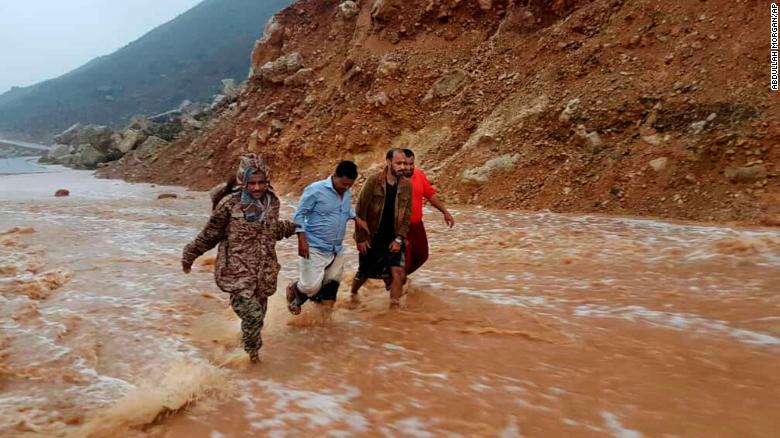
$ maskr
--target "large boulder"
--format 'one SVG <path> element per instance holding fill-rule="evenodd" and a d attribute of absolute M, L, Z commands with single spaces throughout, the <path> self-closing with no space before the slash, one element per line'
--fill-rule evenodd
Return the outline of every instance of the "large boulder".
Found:
<path fill-rule="evenodd" d="M 59 157 L 57 163 L 66 166 L 73 166 L 79 163 L 80 157 L 78 154 L 72 153 Z"/>
<path fill-rule="evenodd" d="M 284 41 L 285 29 L 278 20 L 276 16 L 272 16 L 265 26 L 262 38 L 256 41 L 251 57 L 250 77 L 254 77 L 259 74 L 260 68 L 268 62 L 279 57 Z"/>
<path fill-rule="evenodd" d="M 110 161 L 110 157 L 108 153 L 100 150 L 95 146 L 89 143 L 80 154 L 78 165 L 87 169 L 95 169 L 99 163 L 102 163 Z"/>
<path fill-rule="evenodd" d="M 57 163 L 63 157 L 71 153 L 71 146 L 64 144 L 57 144 L 49 151 L 45 157 L 45 161 Z"/>
<path fill-rule="evenodd" d="M 181 120 L 182 126 L 185 131 L 189 131 L 201 129 L 205 123 L 188 114 L 184 114 Z"/>
<path fill-rule="evenodd" d="M 76 129 L 75 134 L 72 133 L 68 135 L 69 142 L 60 142 L 63 143 L 73 145 L 91 145 L 102 152 L 106 152 L 111 148 L 113 131 L 106 126 L 98 125 L 87 125 Z"/>
<path fill-rule="evenodd" d="M 222 94 L 217 94 L 219 95 L 215 95 L 211 104 L 209 107 L 210 111 L 214 111 L 226 105 L 229 101 L 228 97 Z"/>
<path fill-rule="evenodd" d="M 145 131 L 149 129 L 151 123 L 146 116 L 142 115 L 137 115 L 132 117 L 131 118 L 128 127 L 130 129 Z"/>
<path fill-rule="evenodd" d="M 73 143 L 78 136 L 82 127 L 81 123 L 76 123 L 68 128 L 64 131 L 54 137 L 54 141 L 59 144 L 65 144 L 69 145 Z"/>
<path fill-rule="evenodd" d="M 233 100 L 237 99 L 239 92 L 239 88 L 236 84 L 235 80 L 229 78 L 221 80 L 223 87 L 221 94 L 225 95 L 228 99 Z"/>
<path fill-rule="evenodd" d="M 292 75 L 284 79 L 284 84 L 287 86 L 305 86 L 309 84 L 314 78 L 314 70 L 310 68 L 302 68 Z"/>
<path fill-rule="evenodd" d="M 138 145 L 145 140 L 146 136 L 141 130 L 137 129 L 128 129 L 124 131 L 121 140 L 116 147 L 117 150 L 123 154 L 124 154 L 135 148 Z"/>
<path fill-rule="evenodd" d="M 260 68 L 259 75 L 261 79 L 274 83 L 283 83 L 285 79 L 296 73 L 303 68 L 303 59 L 299 52 L 294 52 L 287 55 L 282 56 L 273 61 L 270 61 L 266 63 Z"/>
<path fill-rule="evenodd" d="M 374 0 L 370 11 L 372 22 L 380 25 L 383 23 L 389 22 L 398 16 L 403 6 L 401 0 Z"/>
<path fill-rule="evenodd" d="M 145 159 L 150 158 L 155 155 L 170 144 L 163 139 L 155 136 L 150 136 L 144 141 L 142 145 L 138 147 L 134 154 L 137 158 L 141 159 Z"/>

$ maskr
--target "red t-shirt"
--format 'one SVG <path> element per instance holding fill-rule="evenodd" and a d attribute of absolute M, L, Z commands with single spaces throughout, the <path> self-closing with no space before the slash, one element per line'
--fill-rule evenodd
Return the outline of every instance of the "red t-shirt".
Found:
<path fill-rule="evenodd" d="M 423 198 L 429 199 L 436 194 L 436 190 L 432 186 L 423 172 L 419 168 L 415 168 L 413 174 L 410 179 L 412 186 L 412 206 L 410 222 L 413 223 L 421 222 L 423 218 Z"/>

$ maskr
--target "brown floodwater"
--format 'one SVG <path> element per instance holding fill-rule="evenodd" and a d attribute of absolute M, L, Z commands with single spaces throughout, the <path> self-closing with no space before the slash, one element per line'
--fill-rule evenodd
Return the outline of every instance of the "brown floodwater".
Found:
<path fill-rule="evenodd" d="M 53 174 L 0 176 L 0 381 L 0 436 L 300 437 L 305 436 L 354 437 L 776 437 L 780 431 L 780 235 L 776 230 L 675 223 L 639 219 L 455 208 L 456 229 L 446 230 L 438 212 L 426 211 L 432 258 L 411 279 L 402 311 L 388 312 L 388 294 L 380 284 L 369 284 L 358 307 L 347 306 L 348 284 L 358 257 L 348 237 L 347 268 L 336 309 L 330 316 L 310 302 L 298 318 L 286 312 L 283 286 L 297 275 L 295 239 L 280 242 L 277 249 L 282 267 L 279 292 L 270 299 L 261 364 L 249 365 L 240 347 L 238 322 L 211 278 L 212 255 L 204 257 L 189 276 L 180 272 L 179 252 L 207 220 L 210 205 L 205 193 L 92 179 L 88 173 L 67 171 Z M 283 216 L 291 217 L 295 199 L 284 198 Z M 72 190 L 69 199 L 50 196 L 60 186 Z M 155 199 L 160 192 L 178 193 L 178 199 Z"/>

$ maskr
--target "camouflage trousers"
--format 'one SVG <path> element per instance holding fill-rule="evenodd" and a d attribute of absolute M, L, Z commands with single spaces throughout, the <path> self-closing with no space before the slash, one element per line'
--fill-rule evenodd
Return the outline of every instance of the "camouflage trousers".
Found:
<path fill-rule="evenodd" d="M 264 324 L 264 319 L 267 309 L 267 297 L 261 297 L 252 292 L 243 292 L 231 294 L 230 299 L 231 306 L 234 311 L 241 320 L 242 338 L 242 342 L 244 350 L 251 355 L 256 354 L 262 346 L 261 330 Z"/>

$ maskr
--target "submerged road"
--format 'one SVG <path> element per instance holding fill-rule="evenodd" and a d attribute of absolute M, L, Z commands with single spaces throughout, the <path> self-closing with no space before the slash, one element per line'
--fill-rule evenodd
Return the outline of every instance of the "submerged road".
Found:
<path fill-rule="evenodd" d="M 0 146 L 11 146 L 39 150 L 43 150 L 47 151 L 51 150 L 51 146 L 49 146 L 26 142 L 13 140 L 0 139 Z"/>

